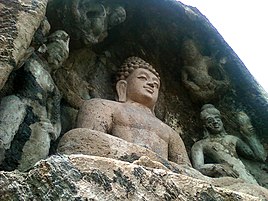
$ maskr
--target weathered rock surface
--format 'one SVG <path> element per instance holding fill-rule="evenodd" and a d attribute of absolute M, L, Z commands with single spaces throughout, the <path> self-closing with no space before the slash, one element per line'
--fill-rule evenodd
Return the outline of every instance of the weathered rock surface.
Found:
<path fill-rule="evenodd" d="M 257 134 L 264 146 L 268 151 L 268 96 L 250 74 L 241 61 L 216 30 L 198 10 L 173 0 L 137 0 L 133 1 L 117 0 L 103 1 L 110 6 L 105 6 L 105 10 L 116 8 L 124 8 L 126 16 L 119 24 L 111 28 L 106 21 L 97 25 L 105 25 L 93 44 L 85 46 L 82 42 L 71 37 L 70 57 L 52 76 L 64 99 L 61 103 L 63 134 L 74 127 L 77 110 L 83 101 L 92 98 L 114 99 L 115 94 L 113 85 L 116 70 L 128 56 L 138 56 L 153 64 L 160 73 L 161 79 L 161 90 L 160 99 L 156 109 L 156 116 L 179 132 L 189 152 L 193 143 L 203 138 L 201 123 L 199 119 L 200 108 L 205 102 L 201 100 L 193 102 L 187 89 L 183 86 L 181 77 L 183 66 L 182 45 L 185 38 L 191 39 L 198 45 L 201 55 L 211 58 L 224 69 L 224 75 L 228 80 L 229 87 L 226 92 L 211 101 L 222 113 L 224 124 L 228 133 L 240 137 L 238 121 L 235 117 L 237 112 L 244 111 L 249 115 Z M 180 169 L 160 159 L 153 153 L 125 144 L 121 151 L 116 152 L 121 145 L 120 142 L 111 145 L 110 149 L 116 157 L 112 159 L 92 156 L 53 156 L 49 159 L 40 161 L 33 169 L 26 173 L 17 171 L 9 172 L 0 172 L 0 200 L 259 200 L 264 199 L 268 192 L 260 187 L 247 184 L 232 178 L 216 179 L 210 179 L 198 173 L 193 174 L 185 169 Z M 37 1 L 21 0 L 0 0 L 0 39 L 0 90 L 3 86 L 9 89 L 7 94 L 1 91 L 1 99 L 3 95 L 17 94 L 12 87 L 14 79 L 9 80 L 8 87 L 5 83 L 11 71 L 13 78 L 18 74 L 17 68 L 24 64 L 37 46 L 29 47 L 36 30 L 44 17 L 47 1 L 48 3 L 47 16 L 53 31 L 58 30 L 65 27 L 58 24 L 63 20 L 67 20 L 66 31 L 70 30 L 69 24 L 71 17 L 68 10 L 71 3 L 84 2 L 88 0 L 41 0 Z M 266 158 L 266 164 L 257 163 L 244 159 L 245 165 L 262 186 L 268 186 L 268 167 Z M 92 138 L 89 147 L 80 147 L 86 154 L 89 149 L 97 149 Z M 29 124 L 38 120 L 33 114 L 23 120 Z M 98 152 L 100 156 L 106 157 L 112 155 L 101 147 Z M 22 149 L 25 142 L 19 143 L 13 139 L 14 147 Z M 11 138 L 17 130 L 13 125 L 8 127 Z M 22 134 L 30 133 L 29 127 L 21 127 Z M 218 78 L 217 72 L 208 72 L 209 76 Z M 88 15 L 96 14 L 94 21 L 98 23 L 99 14 L 93 12 Z M 103 6 L 99 4 L 95 7 L 99 12 Z M 141 155 L 151 155 L 154 161 Z M 17 135 L 28 140 L 30 136 Z M 138 158 L 132 149 L 138 149 Z M 55 53 L 50 56 L 66 56 Z M 109 144 L 108 137 L 103 145 Z M 57 142 L 51 148 L 56 150 Z M 15 158 L 20 156 L 13 151 Z M 33 95 L 39 95 L 32 89 Z M 13 105 L 3 106 L 7 109 Z M 0 143 L 0 162 L 1 158 L 1 143 Z M 20 87 L 25 87 L 22 81 Z M 136 160 L 134 164 L 128 163 Z M 45 133 L 50 129 L 46 128 Z M 59 16 L 64 17 L 59 20 Z M 177 173 L 172 173 L 170 169 Z"/>
<path fill-rule="evenodd" d="M 207 182 L 196 179 L 183 175 L 160 169 L 145 168 L 141 166 L 107 158 L 81 155 L 71 155 L 67 157 L 61 156 L 53 156 L 46 160 L 39 161 L 32 170 L 27 173 L 11 172 L 0 172 L 0 200 L 84 200 L 182 200 L 259 200 L 266 199 L 259 194 L 259 197 L 222 188 L 216 187 Z"/>
<path fill-rule="evenodd" d="M 46 7 L 48 0 L 32 1 L 6 0 L 0 0 L 0 17 L 1 21 L 0 30 L 0 40 L 1 44 L 0 51 L 0 90 L 3 87 L 9 75 L 13 69 L 20 66 L 25 60 L 29 56 L 27 51 L 31 42 L 35 32 L 39 26 L 45 15 Z"/>

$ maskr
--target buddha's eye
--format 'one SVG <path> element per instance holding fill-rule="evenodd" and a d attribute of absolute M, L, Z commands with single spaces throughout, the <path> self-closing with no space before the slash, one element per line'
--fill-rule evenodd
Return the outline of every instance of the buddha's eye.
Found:
<path fill-rule="evenodd" d="M 159 83 L 155 81 L 154 83 L 153 83 L 155 88 L 159 88 Z"/>
<path fill-rule="evenodd" d="M 147 79 L 148 78 L 144 75 L 139 75 L 137 78 L 141 80 L 146 81 Z"/>

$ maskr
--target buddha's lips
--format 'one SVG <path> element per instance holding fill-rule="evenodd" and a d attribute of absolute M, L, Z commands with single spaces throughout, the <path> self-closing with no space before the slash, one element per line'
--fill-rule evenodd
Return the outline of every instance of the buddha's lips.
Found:
<path fill-rule="evenodd" d="M 153 94 L 154 92 L 154 90 L 150 87 L 144 87 L 149 93 Z"/>

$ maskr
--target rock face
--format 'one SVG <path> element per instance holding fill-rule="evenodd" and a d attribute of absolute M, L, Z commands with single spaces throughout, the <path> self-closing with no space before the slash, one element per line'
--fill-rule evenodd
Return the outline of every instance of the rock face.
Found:
<path fill-rule="evenodd" d="M 266 198 L 261 196 L 258 197 L 222 188 L 216 187 L 207 182 L 196 179 L 183 175 L 160 169 L 155 169 L 147 168 L 129 163 L 106 158 L 82 155 L 71 155 L 67 157 L 59 156 L 54 156 L 46 160 L 39 162 L 32 170 L 27 173 L 11 172 L 1 172 L 0 195 L 1 200 L 73 200 L 162 200 L 259 200 Z"/>
<path fill-rule="evenodd" d="M 256 137 L 268 152 L 268 96 L 250 74 L 242 62 L 206 18 L 196 9 L 174 0 L 137 0 L 133 1 L 119 0 L 105 0 L 101 1 L 87 0 L 7 0 L 0 0 L 0 85 L 1 111 L 0 124 L 0 200 L 222 200 L 267 200 L 267 189 L 228 177 L 212 179 L 190 168 L 180 167 L 162 159 L 153 152 L 110 137 L 103 139 L 97 135 L 86 142 L 87 146 L 75 146 L 75 138 L 71 144 L 60 144 L 59 150 L 68 156 L 57 156 L 58 139 L 76 126 L 77 111 L 86 99 L 97 98 L 115 100 L 115 74 L 122 62 L 130 56 L 138 56 L 152 64 L 160 74 L 161 82 L 160 97 L 155 109 L 156 116 L 175 130 L 182 138 L 190 159 L 190 151 L 193 144 L 203 138 L 202 125 L 199 117 L 201 105 L 210 103 L 220 110 L 226 132 L 239 138 L 243 137 L 238 115 L 242 111 L 248 115 L 256 132 Z M 261 186 L 268 188 L 268 163 L 240 158 L 245 167 Z M 199 53 L 199 58 L 186 62 L 184 41 L 192 41 Z M 23 154 L 31 159 L 42 152 L 42 157 L 34 158 L 29 165 L 20 165 Z M 200 97 L 186 87 L 187 85 L 204 87 Z M 190 76 L 202 74 L 207 80 L 190 79 Z M 39 161 L 29 172 L 21 172 L 16 169 L 25 170 L 31 167 Z M 194 65 L 199 62 L 201 67 L 195 72 Z M 47 157 L 50 148 L 51 157 L 45 160 L 38 161 Z M 77 151 L 86 155 L 71 155 Z M 206 97 L 206 87 L 210 94 Z M 26 144 L 35 144 L 29 148 Z M 75 152 L 70 151 L 71 145 Z M 109 147 L 105 150 L 102 145 Z"/>
<path fill-rule="evenodd" d="M 25 61 L 25 57 L 29 56 L 29 47 L 35 32 L 39 26 L 45 15 L 46 10 L 47 0 L 35 1 L 27 1 L 12 0 L 8 1 L 0 1 L 0 17 L 1 21 L 0 34 L 0 40 L 1 44 L 0 51 L 0 89 L 2 89 L 9 75 L 13 69 L 20 66 Z"/>

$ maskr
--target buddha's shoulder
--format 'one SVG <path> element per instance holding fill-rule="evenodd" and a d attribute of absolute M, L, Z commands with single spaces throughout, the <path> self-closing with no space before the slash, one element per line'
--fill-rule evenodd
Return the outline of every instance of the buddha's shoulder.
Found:
<path fill-rule="evenodd" d="M 99 107 L 104 108 L 112 108 L 120 106 L 120 103 L 115 101 L 109 100 L 98 98 L 94 98 L 89 100 L 84 101 L 84 102 L 82 107 L 86 107 L 101 108 Z"/>

